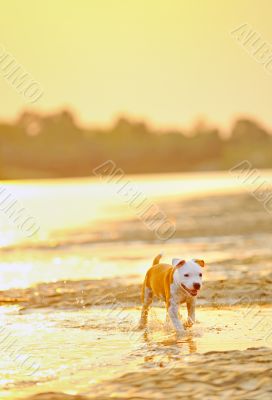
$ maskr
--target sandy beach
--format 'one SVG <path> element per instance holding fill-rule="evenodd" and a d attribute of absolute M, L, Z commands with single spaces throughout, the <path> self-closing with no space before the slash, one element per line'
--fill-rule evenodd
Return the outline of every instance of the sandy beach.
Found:
<path fill-rule="evenodd" d="M 216 352 L 209 352 L 197 357 L 185 366 L 173 369 L 166 374 L 161 373 L 161 371 L 150 371 L 142 373 L 128 373 L 113 381 L 107 381 L 103 384 L 94 388 L 96 395 L 80 396 L 76 396 L 54 392 L 31 396 L 28 400 L 81 400 L 94 399 L 105 400 L 109 398 L 118 399 L 162 399 L 166 398 L 177 399 L 183 399 L 187 398 L 196 399 L 200 399 L 204 396 L 210 399 L 227 398 L 250 400 L 261 399 L 268 400 L 271 396 L 271 358 L 272 354 L 271 350 L 264 348 L 256 349 L 253 348 L 242 351 Z M 230 367 L 230 357 L 232 362 Z M 232 367 L 234 363 L 237 367 Z"/>
<path fill-rule="evenodd" d="M 14 309 L 6 310 L 6 328 L 13 332 L 13 326 L 22 331 L 30 324 L 35 332 L 31 337 L 20 337 L 26 353 L 34 355 L 33 359 L 40 367 L 33 375 L 27 376 L 32 371 L 29 364 L 25 370 L 17 364 L 17 379 L 14 380 L 12 365 L 15 360 L 6 360 L 6 372 L 0 393 L 2 398 L 55 400 L 60 399 L 128 399 L 169 398 L 180 399 L 186 398 L 199 399 L 205 397 L 213 399 L 230 396 L 235 399 L 269 399 L 271 391 L 271 377 L 272 333 L 271 328 L 272 306 L 252 306 L 213 307 L 200 306 L 197 316 L 197 323 L 193 328 L 187 329 L 184 338 L 177 339 L 171 327 L 165 324 L 165 309 L 158 306 L 152 310 L 149 327 L 146 332 L 140 332 L 135 329 L 139 316 L 138 307 L 128 308 L 97 306 L 79 310 L 47 308 L 44 312 L 20 312 Z M 124 373 L 124 365 L 128 372 Z"/>
<path fill-rule="evenodd" d="M 234 192 L 229 188 L 220 195 L 212 192 L 212 184 L 207 198 L 202 191 L 188 194 L 173 192 L 153 198 L 170 216 L 176 216 L 177 235 L 163 244 L 135 217 L 133 208 L 124 210 L 121 198 L 109 209 L 101 207 L 99 220 L 88 213 L 92 192 L 88 187 L 91 182 L 65 183 L 57 189 L 48 183 L 40 189 L 49 193 L 57 204 L 62 203 L 61 192 L 65 192 L 67 208 L 54 219 L 45 218 L 46 234 L 32 241 L 18 240 L 16 236 L 1 249 L 0 316 L 3 342 L 0 348 L 1 383 L 0 398 L 13 400 L 116 399 L 187 399 L 271 399 L 272 299 L 272 254 L 269 245 L 271 238 L 270 219 L 260 204 L 246 192 Z M 165 308 L 162 302 L 156 301 L 151 311 L 147 332 L 137 330 L 141 306 L 140 295 L 143 277 L 153 258 L 163 249 L 165 262 L 171 262 L 171 257 L 178 255 L 187 258 L 200 255 L 206 262 L 204 284 L 198 298 L 197 322 L 192 328 L 188 328 L 183 338 L 177 338 L 171 326 L 165 323 Z M 86 194 L 81 203 L 72 211 L 74 189 Z M 38 215 L 43 215 L 44 205 L 41 196 L 31 203 Z M 27 186 L 32 196 L 35 189 L 30 182 Z M 181 306 L 182 318 L 186 318 L 185 306 Z M 161 185 L 169 185 L 169 180 L 162 179 Z M 174 189 L 178 179 L 175 175 L 172 182 Z M 82 216 L 81 227 L 74 224 Z M 98 193 L 97 208 L 102 203 Z"/>
<path fill-rule="evenodd" d="M 32 288 L 22 289 L 12 289 L 0 292 L 0 305 L 18 304 L 21 310 L 52 307 L 55 309 L 63 309 L 89 307 L 103 305 L 118 305 L 124 307 L 140 306 L 140 302 L 141 284 L 122 283 L 122 278 L 116 278 L 113 283 L 112 279 L 73 281 L 61 281 L 54 283 L 45 283 L 36 285 Z M 216 282 L 212 281 L 205 282 L 205 286 L 202 290 L 198 297 L 198 304 L 208 306 L 221 306 L 244 305 L 249 306 L 253 304 L 267 305 L 272 303 L 272 274 L 267 275 L 256 280 L 253 276 L 245 279 L 222 279 Z"/>

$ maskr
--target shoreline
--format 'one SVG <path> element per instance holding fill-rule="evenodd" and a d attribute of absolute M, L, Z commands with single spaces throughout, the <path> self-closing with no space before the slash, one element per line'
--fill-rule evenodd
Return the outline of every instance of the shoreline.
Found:
<path fill-rule="evenodd" d="M 0 291 L 0 306 L 7 305 L 19 305 L 22 311 L 31 308 L 45 308 L 49 307 L 60 308 L 79 308 L 100 305 L 118 304 L 124 307 L 137 306 L 141 305 L 140 297 L 141 289 L 141 284 L 137 283 L 124 284 L 122 277 L 113 279 L 67 281 L 61 281 L 49 283 L 41 283 L 25 289 L 9 289 L 4 291 Z M 198 304 L 202 306 L 231 306 L 238 305 L 259 304 L 263 305 L 272 303 L 272 273 L 263 276 L 253 277 L 246 277 L 238 279 L 228 279 L 204 282 L 203 288 L 198 297 Z"/>

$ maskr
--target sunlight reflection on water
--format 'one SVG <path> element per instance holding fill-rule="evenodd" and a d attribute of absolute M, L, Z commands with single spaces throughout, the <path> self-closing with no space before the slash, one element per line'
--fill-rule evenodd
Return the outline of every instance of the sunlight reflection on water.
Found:
<path fill-rule="evenodd" d="M 19 287 L 25 288 L 41 282 L 56 282 L 23 292 L 22 296 L 30 296 L 26 307 L 12 306 L 0 306 L 0 325 L 8 331 L 15 342 L 13 351 L 31 355 L 41 368 L 29 378 L 4 348 L 0 348 L 1 389 L 0 398 L 25 397 L 36 392 L 57 391 L 73 394 L 89 392 L 92 385 L 124 373 L 124 364 L 127 371 L 139 371 L 143 373 L 150 369 L 186 365 L 199 353 L 217 350 L 243 349 L 254 346 L 272 346 L 261 335 L 263 326 L 256 323 L 256 316 L 250 314 L 245 318 L 240 309 L 211 309 L 199 307 L 197 317 L 200 321 L 180 341 L 164 324 L 165 310 L 159 307 L 152 308 L 149 330 L 146 334 L 130 331 L 138 322 L 140 312 L 135 294 L 131 303 L 137 304 L 134 308 L 118 309 L 110 313 L 106 305 L 99 307 L 89 306 L 92 298 L 103 285 L 104 292 L 119 294 L 127 285 L 141 282 L 144 275 L 154 256 L 163 250 L 165 262 L 171 262 L 171 258 L 176 256 L 202 258 L 206 260 L 205 280 L 211 281 L 211 285 L 221 279 L 252 278 L 257 279 L 271 271 L 271 225 L 267 215 L 260 205 L 246 197 L 229 197 L 227 196 L 245 190 L 226 173 L 205 173 L 201 174 L 169 174 L 129 178 L 173 219 L 177 226 L 177 236 L 166 242 L 157 241 L 136 218 L 134 210 L 126 205 L 116 194 L 116 186 L 90 179 L 6 183 L 10 189 L 41 223 L 40 234 L 27 242 L 0 212 L 1 245 L 2 244 L 0 265 L 1 271 L 0 290 Z M 258 319 L 264 317 L 264 322 L 271 321 L 271 307 L 261 307 L 256 310 Z M 86 306 L 82 306 L 84 288 L 87 293 Z M 9 298 L 2 293 L 2 304 L 8 304 Z M 124 303 L 131 294 L 125 291 L 122 295 Z M 96 280 L 90 285 L 82 280 Z M 205 197 L 215 193 L 219 198 Z M 123 285 L 119 291 L 119 282 Z M 123 317 L 120 321 L 119 311 Z"/>
<path fill-rule="evenodd" d="M 249 327 L 253 325 L 252 315 L 248 317 L 250 324 L 245 324 L 245 318 L 239 318 L 239 309 L 221 309 L 213 312 L 209 309 L 201 308 L 197 311 L 200 324 L 189 330 L 185 337 L 177 340 L 172 330 L 164 326 L 165 310 L 161 308 L 156 308 L 152 311 L 149 331 L 145 333 L 133 330 L 139 319 L 139 310 L 131 309 L 124 310 L 116 309 L 113 313 L 106 309 L 96 308 L 79 311 L 59 311 L 47 310 L 16 315 L 16 308 L 4 308 L 0 315 L 0 321 L 17 337 L 24 352 L 30 354 L 42 367 L 31 377 L 26 376 L 23 370 L 17 367 L 5 354 L 1 356 L 0 366 L 2 373 L 2 381 L 1 398 L 23 397 L 38 391 L 59 391 L 79 393 L 90 391 L 90 386 L 105 379 L 109 379 L 124 372 L 124 364 L 129 371 L 152 369 L 159 366 L 165 369 L 185 365 L 194 360 L 194 354 L 217 350 L 221 351 L 237 349 L 241 350 L 251 346 L 253 338 L 258 346 L 267 345 L 257 324 L 253 335 Z M 260 309 L 260 315 L 264 315 L 270 319 L 272 310 L 267 307 Z M 122 320 L 117 324 L 117 313 Z M 31 325 L 31 331 L 26 333 Z"/>

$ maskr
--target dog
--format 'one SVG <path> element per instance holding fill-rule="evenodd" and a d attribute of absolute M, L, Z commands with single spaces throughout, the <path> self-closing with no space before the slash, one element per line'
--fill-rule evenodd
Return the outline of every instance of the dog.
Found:
<path fill-rule="evenodd" d="M 153 261 L 152 267 L 147 271 L 142 289 L 142 308 L 141 317 L 139 325 L 139 329 L 144 329 L 147 325 L 148 313 L 154 296 L 162 299 L 166 302 L 167 313 L 177 334 L 183 334 L 185 329 L 181 322 L 179 314 L 179 304 L 186 302 L 188 314 L 188 318 L 185 327 L 191 327 L 195 322 L 195 310 L 196 298 L 202 286 L 202 270 L 205 265 L 204 260 L 194 259 L 187 261 L 180 259 L 172 259 L 172 265 L 159 262 L 163 254 L 159 254 Z"/>

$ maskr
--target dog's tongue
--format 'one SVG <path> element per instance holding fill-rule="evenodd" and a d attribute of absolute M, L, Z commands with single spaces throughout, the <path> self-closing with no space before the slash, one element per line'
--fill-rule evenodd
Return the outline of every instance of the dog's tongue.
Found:
<path fill-rule="evenodd" d="M 181 288 L 182 286 L 184 290 L 185 288 L 186 290 L 190 295 L 195 296 L 198 294 L 198 290 L 196 289 L 190 289 L 185 286 L 181 284 Z"/>

